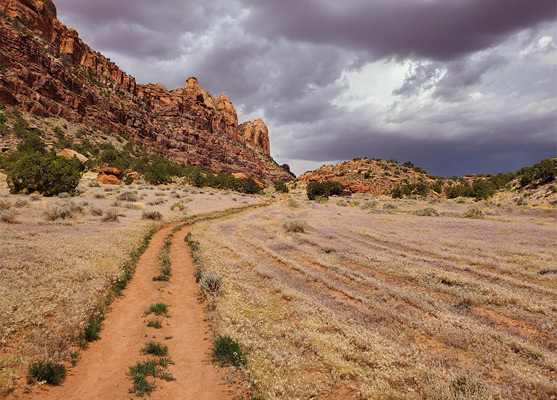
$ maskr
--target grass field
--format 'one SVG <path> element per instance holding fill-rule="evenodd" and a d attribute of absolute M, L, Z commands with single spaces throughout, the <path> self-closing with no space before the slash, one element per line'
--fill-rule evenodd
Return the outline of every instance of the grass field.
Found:
<path fill-rule="evenodd" d="M 90 187 L 87 181 L 83 181 L 81 189 L 85 193 L 75 198 L 46 198 L 39 196 L 9 195 L 6 187 L 0 187 L 0 248 L 0 395 L 6 394 L 16 385 L 25 386 L 25 370 L 30 360 L 69 361 L 76 350 L 75 340 L 84 330 L 110 285 L 123 275 L 122 267 L 150 229 L 169 221 L 180 220 L 187 216 L 251 204 L 260 201 L 256 197 L 207 189 L 203 190 L 178 186 L 170 187 L 159 187 L 135 185 L 118 187 L 114 186 Z M 143 212 L 152 213 L 156 211 L 163 217 L 160 221 L 143 218 Z"/>
<path fill-rule="evenodd" d="M 224 276 L 222 294 L 211 299 L 207 308 L 217 333 L 234 337 L 247 349 L 249 374 L 261 395 L 267 399 L 337 399 L 352 398 L 375 399 L 557 399 L 557 264 L 555 210 L 474 204 L 487 215 L 482 219 L 462 218 L 472 205 L 453 202 L 384 201 L 376 202 L 364 196 L 356 200 L 331 200 L 328 205 L 286 200 L 272 206 L 225 220 L 196 225 L 192 237 L 200 243 L 199 257 L 204 269 Z M 414 211 L 435 208 L 440 216 L 418 216 Z"/>

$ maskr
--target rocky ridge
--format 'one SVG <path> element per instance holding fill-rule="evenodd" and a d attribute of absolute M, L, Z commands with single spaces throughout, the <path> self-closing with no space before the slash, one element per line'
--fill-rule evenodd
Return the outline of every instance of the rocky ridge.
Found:
<path fill-rule="evenodd" d="M 229 98 L 223 94 L 216 99 L 207 91 L 201 88 L 196 78 L 188 78 L 184 87 L 170 91 L 160 84 L 139 85 L 133 77 L 125 73 L 113 62 L 83 43 L 76 31 L 65 26 L 56 17 L 56 8 L 52 0 L 0 0 L 0 102 L 40 116 L 58 116 L 75 123 L 100 127 L 133 140 L 172 159 L 191 165 L 201 165 L 218 171 L 242 172 L 251 177 L 267 181 L 292 179 L 293 175 L 271 159 L 268 131 L 262 119 L 240 125 L 235 109 Z"/>
<path fill-rule="evenodd" d="M 389 195 L 391 191 L 395 186 L 405 182 L 410 183 L 415 183 L 421 180 L 431 183 L 435 182 L 425 172 L 410 166 L 401 165 L 395 161 L 390 161 L 364 158 L 364 159 L 357 158 L 351 161 L 346 161 L 336 165 L 326 165 L 314 171 L 310 171 L 298 177 L 298 180 L 306 183 L 312 181 L 336 181 L 341 183 L 345 186 L 346 190 L 352 193 L 369 193 L 375 196 Z"/>

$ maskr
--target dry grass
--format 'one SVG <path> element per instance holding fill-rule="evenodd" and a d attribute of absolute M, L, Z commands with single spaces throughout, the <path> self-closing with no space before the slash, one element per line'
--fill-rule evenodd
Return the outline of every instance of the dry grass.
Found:
<path fill-rule="evenodd" d="M 0 223 L 0 377 L 0 397 L 9 392 L 18 382 L 22 382 L 29 361 L 39 358 L 56 362 L 69 359 L 73 340 L 82 332 L 89 321 L 89 317 L 111 284 L 123 273 L 122 266 L 147 233 L 157 222 L 142 219 L 142 210 L 138 208 L 131 210 L 115 209 L 111 211 L 108 206 L 118 195 L 118 191 L 88 186 L 85 181 L 86 193 L 77 198 L 54 200 L 35 195 L 24 198 L 32 201 L 22 205 L 18 210 L 17 224 Z M 191 195 L 189 207 L 194 214 L 227 209 L 236 205 L 233 201 L 212 200 L 208 195 Z M 1 212 L 14 212 L 8 209 L 22 196 L 9 195 L 6 187 L 0 187 L 0 201 L 6 209 Z M 161 213 L 166 221 L 181 217 L 162 205 L 152 209 Z M 118 214 L 119 224 L 103 223 L 100 215 Z M 139 192 L 150 200 L 156 198 L 148 186 Z M 260 202 L 259 198 L 249 197 L 249 202 Z M 88 212 L 84 212 L 86 203 Z"/>
<path fill-rule="evenodd" d="M 542 272 L 555 270 L 555 210 L 521 210 L 516 207 L 506 207 L 479 220 L 458 218 L 469 206 L 448 202 L 436 204 L 438 218 L 425 218 L 411 214 L 427 205 L 422 202 L 383 201 L 379 210 L 304 203 L 294 210 L 284 203 L 228 219 L 194 226 L 193 236 L 200 244 L 200 258 L 204 268 L 223 276 L 221 295 L 214 300 L 215 309 L 210 316 L 218 334 L 237 338 L 248 351 L 248 371 L 260 393 L 267 399 L 324 398 L 334 399 L 343 396 L 367 399 L 477 398 L 532 399 L 552 399 L 557 393 L 555 374 L 557 366 L 557 274 Z M 284 232 L 283 220 L 305 219 L 312 228 L 302 236 Z M 476 395 L 458 396 L 466 391 Z"/>

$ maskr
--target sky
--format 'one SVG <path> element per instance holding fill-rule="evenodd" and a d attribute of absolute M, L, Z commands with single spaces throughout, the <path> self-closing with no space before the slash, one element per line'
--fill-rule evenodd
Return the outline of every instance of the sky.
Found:
<path fill-rule="evenodd" d="M 181 0 L 55 0 L 59 19 L 69 27 L 76 29 L 85 43 L 110 58 L 140 83 L 161 83 L 169 89 L 183 87 L 188 76 L 196 76 L 201 86 L 216 96 L 225 92 L 235 105 L 240 121 L 262 118 L 269 127 L 272 155 L 279 164 L 288 163 L 296 174 L 357 157 L 411 161 L 434 175 L 449 176 L 476 173 L 509 172 L 544 159 L 557 157 L 557 2 L 553 0 L 216 0 L 209 1 Z"/>

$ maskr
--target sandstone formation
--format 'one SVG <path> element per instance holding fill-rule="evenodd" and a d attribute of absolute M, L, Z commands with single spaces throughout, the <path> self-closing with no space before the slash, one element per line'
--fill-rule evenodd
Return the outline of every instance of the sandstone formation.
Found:
<path fill-rule="evenodd" d="M 99 173 L 96 179 L 99 182 L 103 184 L 119 185 L 121 182 L 120 178 L 121 176 L 121 172 L 119 169 L 110 167 L 99 167 Z"/>
<path fill-rule="evenodd" d="M 260 149 L 266 153 L 266 154 L 270 154 L 270 145 L 268 131 L 267 127 L 261 119 L 258 119 L 252 122 L 247 122 L 243 123 L 240 127 L 240 131 L 242 139 L 247 146 L 253 149 Z"/>
<path fill-rule="evenodd" d="M 71 149 L 66 148 L 55 155 L 60 156 L 62 156 L 69 160 L 72 160 L 75 156 L 80 162 L 85 163 L 88 161 L 88 158 L 81 154 Z"/>
<path fill-rule="evenodd" d="M 263 121 L 259 120 L 238 125 L 238 118 L 233 104 L 225 94 L 216 99 L 207 91 L 201 88 L 196 78 L 188 78 L 183 88 L 170 91 L 160 84 L 138 85 L 133 77 L 126 74 L 114 63 L 82 42 L 75 30 L 69 29 L 56 19 L 56 9 L 51 0 L 0 0 L 0 63 L 4 66 L 0 71 L 0 102 L 40 116 L 58 116 L 73 122 L 91 126 L 95 125 L 138 142 L 149 149 L 186 164 L 204 166 L 218 171 L 231 172 L 242 172 L 251 177 L 268 181 L 293 179 L 293 175 L 276 164 L 271 157 L 268 131 Z"/>

